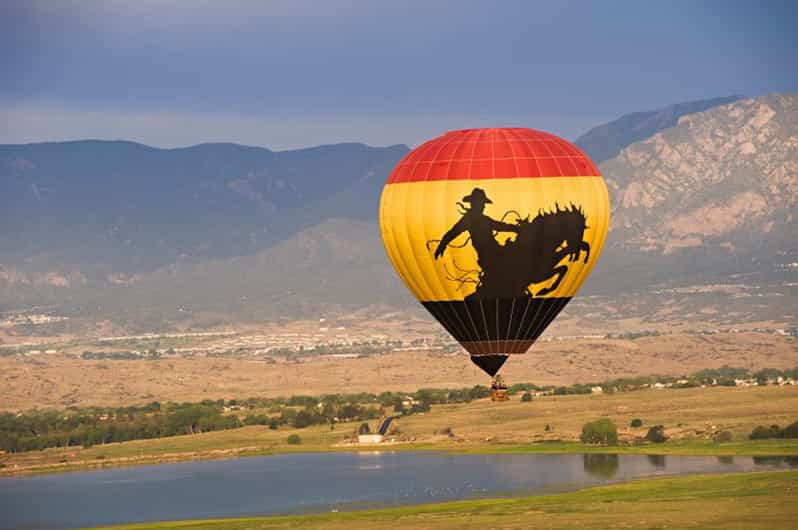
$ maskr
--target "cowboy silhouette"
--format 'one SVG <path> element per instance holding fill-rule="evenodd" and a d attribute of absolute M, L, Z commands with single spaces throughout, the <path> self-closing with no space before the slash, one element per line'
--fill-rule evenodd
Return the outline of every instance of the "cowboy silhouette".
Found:
<path fill-rule="evenodd" d="M 519 226 L 510 224 L 495 220 L 484 214 L 484 206 L 492 203 L 482 188 L 474 188 L 471 193 L 463 198 L 462 202 L 470 204 L 458 222 L 447 231 L 440 241 L 434 253 L 436 259 L 442 257 L 447 246 L 462 233 L 467 231 L 470 236 L 472 245 L 478 256 L 477 262 L 485 275 L 489 275 L 493 272 L 497 272 L 502 262 L 501 255 L 504 248 L 494 237 L 494 232 L 519 232 Z"/>
<path fill-rule="evenodd" d="M 469 232 L 470 238 L 462 246 L 470 242 L 477 254 L 477 263 L 479 267 L 479 280 L 470 282 L 477 284 L 475 291 L 467 296 L 464 300 L 544 296 L 558 289 L 570 267 L 562 261 L 575 262 L 585 253 L 584 263 L 588 262 L 591 248 L 588 242 L 584 240 L 584 232 L 587 227 L 585 213 L 581 208 L 572 204 L 563 209 L 555 202 L 555 209 L 547 212 L 541 210 L 534 219 L 522 218 L 514 225 L 495 220 L 484 214 L 484 206 L 493 203 L 481 188 L 475 188 L 461 201 L 470 204 L 469 208 L 458 202 L 463 211 L 461 219 L 443 235 L 434 253 L 435 260 L 442 257 L 446 248 L 463 232 Z M 514 232 L 518 237 L 502 245 L 496 240 L 493 232 Z M 549 282 L 552 277 L 554 282 L 533 294 L 529 289 L 530 285 Z M 466 280 L 461 278 L 451 278 L 462 283 Z"/>

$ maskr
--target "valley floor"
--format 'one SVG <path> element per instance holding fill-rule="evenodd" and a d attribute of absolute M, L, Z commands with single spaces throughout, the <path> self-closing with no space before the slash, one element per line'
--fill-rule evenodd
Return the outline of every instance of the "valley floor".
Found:
<path fill-rule="evenodd" d="M 156 360 L 84 360 L 74 355 L 0 356 L 0 386 L 3 390 L 0 410 L 15 411 L 37 408 L 80 406 L 127 406 L 158 401 L 194 402 L 206 399 L 231 399 L 336 393 L 412 391 L 422 388 L 458 388 L 489 383 L 490 379 L 470 362 L 466 354 L 445 355 L 440 352 L 404 351 L 359 358 L 306 357 L 303 362 L 275 363 L 232 357 L 167 358 Z M 599 382 L 622 377 L 641 375 L 687 375 L 706 368 L 717 368 L 727 365 L 755 370 L 766 368 L 790 369 L 798 365 L 798 340 L 770 333 L 744 333 L 690 334 L 671 334 L 630 339 L 588 338 L 538 342 L 526 355 L 513 355 L 503 367 L 502 374 L 510 384 L 527 382 L 543 385 Z"/>
<path fill-rule="evenodd" d="M 603 452 L 657 454 L 756 455 L 798 455 L 798 439 L 749 441 L 747 436 L 755 426 L 777 424 L 783 426 L 798 420 L 798 386 L 766 386 L 742 388 L 725 387 L 649 390 L 600 395 L 545 396 L 526 403 L 516 399 L 503 403 L 480 400 L 465 404 L 433 405 L 429 413 L 402 417 L 396 422 L 399 432 L 389 436 L 388 444 L 379 447 L 388 450 L 439 450 L 461 452 Z M 253 426 L 194 435 L 100 445 L 89 448 L 69 447 L 0 456 L 0 476 L 204 459 L 310 451 L 359 450 L 353 439 L 358 423 L 342 423 L 332 430 L 327 426 L 316 425 L 302 429 L 283 428 L 271 430 L 264 426 Z M 620 447 L 596 447 L 580 444 L 578 439 L 583 423 L 606 416 L 618 424 Z M 663 425 L 670 439 L 662 444 L 634 444 L 653 425 Z M 720 431 L 730 431 L 733 441 L 717 443 L 711 439 Z M 289 445 L 286 438 L 297 433 L 301 438 L 301 445 Z M 629 427 L 632 418 L 640 418 L 644 424 L 638 428 Z"/>

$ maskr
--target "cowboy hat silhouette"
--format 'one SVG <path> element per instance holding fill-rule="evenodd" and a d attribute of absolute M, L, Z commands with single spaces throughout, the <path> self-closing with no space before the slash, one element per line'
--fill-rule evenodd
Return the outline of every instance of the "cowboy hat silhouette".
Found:
<path fill-rule="evenodd" d="M 492 204 L 492 202 L 486 195 L 485 191 L 480 188 L 474 188 L 470 194 L 464 197 L 461 201 L 473 204 Z"/>

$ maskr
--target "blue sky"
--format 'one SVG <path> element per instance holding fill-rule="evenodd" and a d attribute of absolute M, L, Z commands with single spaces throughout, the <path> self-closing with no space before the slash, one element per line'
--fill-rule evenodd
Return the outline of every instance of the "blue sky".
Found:
<path fill-rule="evenodd" d="M 676 102 L 733 94 L 758 95 L 798 90 L 798 8 L 794 2 L 680 1 L 659 2 L 493 1 L 287 1 L 283 2 L 111 0 L 60 1 L 0 0 L 0 143 L 86 138 L 129 139 L 167 148 L 211 141 L 230 141 L 279 149 L 358 140 L 372 145 L 415 144 L 450 129 L 483 126 L 526 126 L 550 131 L 572 139 L 589 128 L 629 112 L 657 108 Z"/>

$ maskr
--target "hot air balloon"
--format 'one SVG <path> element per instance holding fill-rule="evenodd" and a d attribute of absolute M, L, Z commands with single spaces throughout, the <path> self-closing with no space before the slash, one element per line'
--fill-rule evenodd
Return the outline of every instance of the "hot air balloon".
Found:
<path fill-rule="evenodd" d="M 578 147 L 552 134 L 525 128 L 491 128 L 454 131 L 428 141 L 408 153 L 391 172 L 384 187 L 380 204 L 380 228 L 386 251 L 399 276 L 414 295 L 471 356 L 471 360 L 494 379 L 509 355 L 525 353 L 577 292 L 598 259 L 608 230 L 610 209 L 607 188 L 596 166 Z"/>

